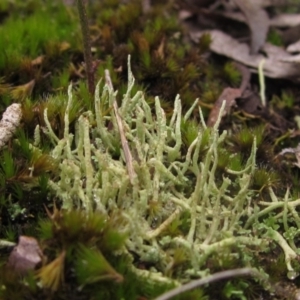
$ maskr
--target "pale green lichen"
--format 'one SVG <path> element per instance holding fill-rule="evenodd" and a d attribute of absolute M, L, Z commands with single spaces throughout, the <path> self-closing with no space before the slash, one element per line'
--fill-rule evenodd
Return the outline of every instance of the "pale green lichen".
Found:
<path fill-rule="evenodd" d="M 45 113 L 46 131 L 55 147 L 50 154 L 59 161 L 59 178 L 49 182 L 51 188 L 61 200 L 64 209 L 82 208 L 88 211 L 92 210 L 101 211 L 109 216 L 112 211 L 119 211 L 128 222 L 127 229 L 129 236 L 124 251 L 137 254 L 140 260 L 160 266 L 150 271 L 165 274 L 173 261 L 172 251 L 178 248 L 185 249 L 189 262 L 183 270 L 182 278 L 189 278 L 193 276 L 203 276 L 209 272 L 205 268 L 205 263 L 208 257 L 229 247 L 241 248 L 254 247 L 259 251 L 266 251 L 270 238 L 278 243 L 284 251 L 289 272 L 293 270 L 291 264 L 298 256 L 279 233 L 269 227 L 268 234 L 260 234 L 267 226 L 256 232 L 249 230 L 251 226 L 259 224 L 260 217 L 277 208 L 284 208 L 283 217 L 286 218 L 288 211 L 294 216 L 299 201 L 278 201 L 270 188 L 272 203 L 262 204 L 269 206 L 261 211 L 254 203 L 255 193 L 249 188 L 255 168 L 256 142 L 254 141 L 250 155 L 243 170 L 225 170 L 222 182 L 217 182 L 218 149 L 226 138 L 228 132 L 224 131 L 220 135 L 218 129 L 220 117 L 213 128 L 207 128 L 200 108 L 199 113 L 201 122 L 197 137 L 190 145 L 186 153 L 183 153 L 181 128 L 180 123 L 189 119 L 197 103 L 183 116 L 180 96 L 175 97 L 173 116 L 168 120 L 158 97 L 155 98 L 155 114 L 140 91 L 131 96 L 134 82 L 129 60 L 128 65 L 128 89 L 122 100 L 117 117 L 112 108 L 117 94 L 109 85 L 105 84 L 100 95 L 100 83 L 96 86 L 95 99 L 95 114 L 89 111 L 82 114 L 77 122 L 75 135 L 69 132 L 69 112 L 73 100 L 70 86 L 68 92 L 69 96 L 64 121 L 65 126 L 63 139 L 59 139 L 52 129 Z M 123 133 L 133 158 L 134 177 L 132 181 L 128 173 L 118 125 L 120 119 L 122 123 Z M 188 229 L 184 235 L 176 236 L 169 235 L 167 229 L 176 220 L 180 221 L 187 218 Z M 209 133 L 209 140 L 204 154 L 200 153 L 205 131 Z M 168 280 L 162 275 L 157 275 L 155 280 Z M 299 229 L 300 224 L 299 217 L 296 223 Z M 106 116 L 104 111 L 110 111 Z M 232 255 L 238 255 L 234 250 Z M 155 211 L 150 213 L 153 206 Z"/>

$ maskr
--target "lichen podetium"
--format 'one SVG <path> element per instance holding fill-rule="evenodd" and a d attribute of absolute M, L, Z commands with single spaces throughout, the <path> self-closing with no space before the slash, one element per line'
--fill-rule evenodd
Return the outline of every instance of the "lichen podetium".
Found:
<path fill-rule="evenodd" d="M 100 211 L 109 217 L 113 211 L 118 211 L 128 220 L 127 227 L 119 229 L 128 231 L 129 235 L 123 254 L 129 255 L 136 254 L 141 262 L 152 264 L 151 272 L 132 266 L 136 273 L 158 282 L 169 282 L 176 285 L 189 278 L 206 276 L 213 269 L 224 268 L 221 261 L 225 256 L 241 266 L 249 266 L 258 253 L 268 251 L 271 242 L 275 240 L 285 252 L 288 271 L 295 271 L 291 263 L 298 255 L 280 233 L 270 228 L 263 222 L 262 217 L 279 208 L 283 209 L 284 218 L 289 214 L 294 214 L 299 201 L 279 201 L 269 187 L 272 202 L 268 203 L 268 208 L 261 210 L 255 201 L 257 194 L 250 187 L 252 177 L 256 167 L 256 140 L 254 139 L 250 156 L 241 170 L 226 169 L 221 177 L 217 174 L 218 150 L 223 145 L 227 135 L 225 130 L 220 135 L 218 129 L 222 112 L 213 128 L 207 128 L 200 108 L 198 135 L 183 154 L 181 122 L 190 118 L 198 103 L 197 99 L 190 109 L 183 117 L 180 96 L 175 98 L 173 114 L 169 120 L 161 106 L 159 98 L 155 98 L 154 114 L 141 91 L 132 96 L 134 81 L 128 58 L 128 88 L 122 99 L 118 112 L 122 122 L 126 139 L 132 155 L 134 171 L 134 179 L 130 180 L 120 139 L 116 116 L 111 108 L 117 94 L 110 85 L 105 84 L 100 95 L 100 83 L 96 86 L 95 99 L 95 113 L 88 111 L 83 113 L 77 121 L 75 134 L 70 133 L 68 116 L 72 101 L 72 86 L 69 87 L 69 97 L 65 115 L 65 126 L 63 139 L 59 139 L 52 130 L 45 111 L 46 132 L 55 145 L 51 154 L 59 163 L 59 179 L 50 181 L 50 187 L 62 201 L 62 208 L 69 210 L 74 208 Z M 203 150 L 203 137 L 208 131 L 209 137 Z"/>

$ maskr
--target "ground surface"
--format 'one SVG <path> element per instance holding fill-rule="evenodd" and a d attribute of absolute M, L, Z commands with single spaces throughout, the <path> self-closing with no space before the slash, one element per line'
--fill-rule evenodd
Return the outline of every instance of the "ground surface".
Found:
<path fill-rule="evenodd" d="M 290 191 L 288 201 L 296 201 L 299 197 L 299 159 L 300 73 L 297 43 L 300 38 L 299 4 L 259 1 L 256 5 L 248 1 L 167 1 L 163 5 L 158 1 L 104 1 L 100 4 L 93 1 L 87 6 L 90 26 L 95 81 L 103 77 L 105 68 L 110 70 L 112 82 L 121 95 L 127 90 L 127 56 L 131 55 L 132 71 L 136 79 L 134 91 L 143 90 L 154 112 L 154 97 L 158 95 L 168 118 L 172 117 L 174 98 L 180 93 L 184 113 L 188 110 L 197 98 L 208 127 L 214 127 L 223 99 L 227 100 L 219 129 L 228 131 L 228 136 L 218 153 L 217 187 L 221 185 L 225 169 L 232 164 L 232 155 L 237 155 L 239 164 L 244 166 L 251 153 L 254 136 L 257 142 L 256 169 L 251 176 L 251 188 L 257 207 L 262 210 L 267 203 L 271 203 L 270 188 L 274 190 L 279 201 L 283 201 L 288 187 Z M 185 281 L 180 275 L 188 264 L 185 254 L 177 252 L 179 262 L 168 267 L 144 260 L 138 251 L 129 251 L 131 257 L 113 256 L 113 252 L 123 248 L 125 237 L 117 225 L 124 221 L 117 213 L 109 215 L 110 223 L 104 226 L 102 217 L 93 216 L 90 224 L 80 213 L 72 212 L 64 214 L 55 208 L 54 203 L 60 208 L 62 204 L 61 199 L 47 185 L 49 180 L 58 181 L 57 166 L 49 153 L 53 146 L 45 132 L 41 133 L 41 153 L 36 154 L 28 144 L 33 144 L 36 125 L 46 129 L 44 114 L 47 107 L 49 121 L 58 138 L 63 138 L 64 132 L 66 104 L 60 100 L 66 95 L 69 82 L 73 81 L 75 105 L 70 111 L 70 131 L 74 131 L 76 121 L 82 112 L 93 109 L 93 101 L 85 82 L 84 58 L 80 26 L 74 3 L 51 1 L 41 4 L 37 1 L 3 1 L 0 7 L 0 108 L 2 113 L 11 103 L 21 103 L 22 119 L 14 136 L 1 141 L 0 209 L 1 227 L 0 236 L 2 241 L 18 242 L 18 236 L 28 236 L 23 250 L 45 258 L 43 262 L 37 259 L 27 263 L 23 256 L 9 259 L 12 270 L 5 268 L 11 248 L 2 249 L 2 299 L 37 299 L 48 294 L 55 299 L 107 299 L 114 297 L 129 299 L 151 299 L 174 286 L 154 287 L 143 282 L 135 284 L 137 274 L 127 270 L 126 266 L 131 263 L 139 270 L 159 269 L 168 278 Z M 295 280 L 289 280 L 282 244 L 270 242 L 264 251 L 254 245 L 245 250 L 238 247 L 229 248 L 228 252 L 216 253 L 203 264 L 212 274 L 218 271 L 248 266 L 260 268 L 270 276 L 270 285 L 266 286 L 251 279 L 224 281 L 177 299 L 298 299 L 299 239 L 300 222 L 297 218 L 299 211 L 296 204 L 293 210 L 288 207 L 275 209 L 261 221 L 262 227 L 251 227 L 251 235 L 270 227 L 282 234 L 296 255 L 292 261 Z M 182 153 L 186 152 L 194 138 L 193 129 L 200 121 L 197 106 L 192 114 L 193 122 L 181 125 L 184 138 Z M 187 234 L 188 221 L 183 217 L 168 232 L 169 236 Z M 84 264 L 74 263 L 81 260 L 97 261 L 102 268 L 100 273 L 84 273 Z M 31 273 L 24 284 L 14 272 L 24 273 L 35 267 L 38 275 Z M 155 206 L 147 211 L 147 221 L 155 229 Z M 93 283 L 108 279 L 107 290 L 99 293 Z M 86 245 L 79 254 L 75 251 L 78 244 Z M 205 158 L 208 145 L 204 144 L 201 154 Z M 234 194 L 238 188 L 236 184 L 229 190 Z M 272 241 L 271 237 L 261 234 L 265 241 Z M 89 252 L 88 248 L 102 250 L 95 253 Z M 44 289 L 38 288 L 37 281 L 42 282 Z M 115 283 L 126 280 L 116 288 Z M 239 223 L 246 223 L 245 215 Z M 86 224 L 79 229 L 75 224 Z M 119 157 L 117 150 L 112 156 Z M 257 73 L 261 66 L 260 79 Z"/>

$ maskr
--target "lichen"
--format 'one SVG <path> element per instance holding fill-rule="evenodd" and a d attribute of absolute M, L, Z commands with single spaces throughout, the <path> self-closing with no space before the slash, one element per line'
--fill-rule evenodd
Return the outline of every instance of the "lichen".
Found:
<path fill-rule="evenodd" d="M 135 254 L 140 261 L 151 265 L 150 270 L 143 270 L 149 279 L 157 282 L 166 280 L 176 285 L 181 281 L 194 277 L 201 277 L 210 273 L 207 264 L 208 258 L 215 258 L 215 264 L 209 268 L 217 268 L 219 255 L 226 249 L 231 249 L 231 256 L 239 257 L 241 265 L 249 266 L 256 253 L 267 251 L 270 243 L 270 238 L 279 244 L 285 252 L 289 272 L 293 271 L 291 261 L 299 257 L 278 232 L 259 221 L 259 217 L 277 208 L 283 208 L 284 219 L 289 211 L 294 214 L 299 201 L 279 201 L 269 186 L 272 202 L 268 203 L 269 207 L 261 210 L 257 204 L 257 192 L 251 189 L 251 180 L 256 168 L 256 139 L 254 138 L 250 155 L 242 169 L 233 169 L 225 168 L 223 174 L 218 174 L 218 159 L 219 151 L 227 137 L 226 130 L 220 134 L 218 129 L 220 117 L 213 128 L 207 128 L 200 108 L 199 115 L 201 122 L 198 127 L 198 134 L 185 153 L 181 127 L 182 122 L 189 120 L 197 105 L 197 100 L 183 117 L 180 96 L 175 97 L 173 115 L 168 120 L 161 106 L 159 98 L 155 97 L 155 107 L 154 114 L 141 91 L 132 96 L 134 80 L 128 59 L 128 88 L 116 113 L 112 108 L 115 104 L 117 93 L 108 83 L 104 84 L 100 95 L 100 83 L 96 86 L 95 99 L 95 110 L 82 113 L 75 126 L 75 135 L 69 131 L 69 112 L 72 105 L 72 85 L 68 91 L 68 100 L 64 122 L 65 126 L 63 138 L 59 139 L 52 129 L 45 110 L 45 131 L 55 146 L 50 154 L 59 162 L 59 176 L 49 182 L 50 187 L 62 202 L 62 208 L 68 210 L 76 208 L 91 211 L 99 211 L 108 217 L 115 211 L 119 211 L 128 222 L 125 229 L 129 234 L 123 254 L 130 255 Z M 177 263 L 174 253 L 176 249 L 182 249 L 186 258 L 181 263 L 181 274 L 172 279 L 167 276 Z M 124 149 L 121 145 L 121 134 L 128 144 L 134 170 L 132 180 L 128 171 Z M 171 230 L 167 230 L 172 226 L 179 226 L 180 235 L 173 235 Z M 137 266 L 132 266 L 138 276 L 140 271 Z M 124 132 L 120 131 L 119 121 L 121 121 Z M 203 142 L 209 132 L 209 138 Z"/>

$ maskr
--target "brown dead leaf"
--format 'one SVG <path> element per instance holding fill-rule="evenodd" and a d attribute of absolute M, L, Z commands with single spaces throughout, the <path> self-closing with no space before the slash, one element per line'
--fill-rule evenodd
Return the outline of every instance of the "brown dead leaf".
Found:
<path fill-rule="evenodd" d="M 283 62 L 287 62 L 296 63 L 299 65 L 300 61 L 300 54 L 296 55 L 294 55 L 290 57 L 284 58 L 282 60 Z"/>
<path fill-rule="evenodd" d="M 300 14 L 279 14 L 281 15 L 277 15 L 270 19 L 270 26 L 279 27 L 293 27 L 299 25 L 300 25 Z"/>
<path fill-rule="evenodd" d="M 230 109 L 235 103 L 236 98 L 240 97 L 241 95 L 241 90 L 236 88 L 231 88 L 227 87 L 229 88 L 225 88 L 215 103 L 214 106 L 209 115 L 207 123 L 207 126 L 212 127 L 216 122 L 218 118 L 223 101 L 225 101 L 225 109 L 224 109 L 222 117 L 226 115 L 230 110 Z"/>
<path fill-rule="evenodd" d="M 223 116 L 229 113 L 231 107 L 236 104 L 237 97 L 238 98 L 240 98 L 244 96 L 249 89 L 249 85 L 251 74 L 250 76 L 250 71 L 244 66 L 238 63 L 234 63 L 235 67 L 239 70 L 242 76 L 242 81 L 239 88 L 225 88 L 220 96 L 215 103 L 213 108 L 210 113 L 207 123 L 208 126 L 213 126 L 216 122 L 218 118 L 220 111 L 220 109 L 224 100 L 226 101 L 225 106 L 225 108 L 223 112 Z"/>
<path fill-rule="evenodd" d="M 261 7 L 279 6 L 283 6 L 287 5 L 292 1 L 290 0 L 250 0 L 256 4 L 254 5 L 258 5 Z M 227 7 L 229 7 L 234 8 L 234 4 L 235 0 L 221 0 L 222 3 Z"/>
<path fill-rule="evenodd" d="M 279 47 L 267 43 L 263 46 L 263 50 L 267 56 L 261 54 L 251 55 L 248 44 L 242 43 L 223 32 L 218 30 L 206 30 L 204 31 L 192 32 L 190 35 L 193 40 L 196 41 L 204 34 L 210 34 L 211 40 L 210 49 L 215 53 L 226 56 L 249 67 L 252 72 L 257 72 L 259 64 L 263 59 L 265 60 L 264 69 L 264 75 L 273 78 L 282 78 L 295 80 L 296 79 L 300 79 L 300 69 L 297 63 L 285 61 L 288 58 L 293 56 L 285 50 Z"/>
<path fill-rule="evenodd" d="M 237 102 L 237 104 L 238 108 L 248 115 L 257 116 L 261 116 L 266 110 L 267 109 L 262 106 L 261 100 L 258 94 L 253 91 L 249 89 L 247 89 L 239 98 Z"/>
<path fill-rule="evenodd" d="M 226 18 L 243 23 L 247 23 L 246 19 L 244 14 L 238 11 L 225 11 L 223 12 L 215 12 L 218 14 Z"/>
<path fill-rule="evenodd" d="M 151 9 L 151 1 L 149 0 L 143 0 L 142 3 L 142 10 L 144 14 L 148 13 Z"/>
<path fill-rule="evenodd" d="M 180 10 L 178 16 L 179 20 L 182 21 L 187 19 L 191 17 L 192 17 L 193 13 L 191 11 L 187 10 Z"/>
<path fill-rule="evenodd" d="M 300 52 L 300 40 L 296 42 L 297 43 L 292 44 L 287 47 L 287 51 L 291 53 L 296 52 Z"/>
<path fill-rule="evenodd" d="M 246 18 L 249 27 L 251 31 L 251 53 L 254 54 L 258 52 L 264 44 L 266 39 L 269 27 L 269 19 L 268 15 L 265 10 L 261 6 L 260 0 L 233 0 L 236 4 L 244 14 Z"/>
<path fill-rule="evenodd" d="M 269 26 L 271 27 L 282 28 L 286 28 L 293 27 L 299 25 L 300 25 L 300 14 L 278 14 L 280 15 L 276 15 L 271 18 L 269 18 Z M 237 21 L 243 23 L 247 23 L 246 19 L 244 14 L 238 11 L 234 11 L 230 10 L 229 11 L 225 10 L 226 11 L 216 11 L 215 14 L 218 15 L 222 16 L 229 19 Z M 191 15 L 190 11 L 189 13 L 189 17 Z"/>
<path fill-rule="evenodd" d="M 21 275 L 25 274 L 29 271 L 34 269 L 42 262 L 43 256 L 42 250 L 40 248 L 38 242 L 35 238 L 26 236 L 20 236 L 17 246 L 15 246 L 10 254 L 7 265 L 8 268 L 12 270 Z"/>
<path fill-rule="evenodd" d="M 234 64 L 235 68 L 237 68 L 241 74 L 242 76 L 242 81 L 239 88 L 240 88 L 242 94 L 243 94 L 245 90 L 249 87 L 250 80 L 251 78 L 251 74 L 248 68 L 243 65 L 239 63 L 235 62 Z"/>

